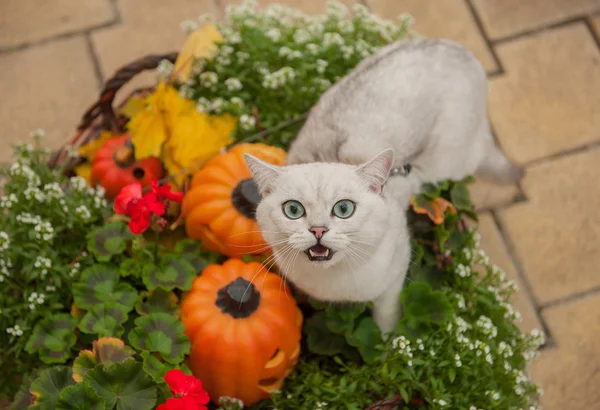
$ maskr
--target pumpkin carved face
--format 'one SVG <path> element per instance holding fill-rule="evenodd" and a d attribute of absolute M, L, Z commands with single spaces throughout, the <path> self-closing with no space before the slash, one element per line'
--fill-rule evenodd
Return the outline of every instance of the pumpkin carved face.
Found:
<path fill-rule="evenodd" d="M 247 406 L 267 398 L 272 391 L 280 389 L 284 380 L 291 372 L 299 357 L 302 315 L 286 284 L 280 276 L 267 271 L 263 265 L 255 262 L 245 263 L 238 259 L 230 259 L 222 265 L 209 265 L 194 281 L 192 289 L 186 296 L 182 304 L 181 317 L 192 346 L 188 364 L 194 375 L 202 380 L 204 386 L 215 403 L 221 396 L 237 397 Z"/>
<path fill-rule="evenodd" d="M 233 257 L 239 257 L 246 254 L 257 254 L 266 253 L 269 249 L 260 232 L 260 228 L 255 219 L 255 212 L 260 199 L 260 193 L 244 160 L 244 154 L 249 153 L 267 162 L 277 165 L 285 165 L 286 155 L 284 150 L 263 144 L 253 144 L 247 143 L 235 146 L 228 151 L 213 158 L 193 177 L 190 188 L 184 199 L 182 208 L 186 223 L 186 233 L 191 238 L 200 240 L 208 249 Z"/>
<path fill-rule="evenodd" d="M 127 185 L 138 181 L 143 186 L 150 185 L 152 179 L 161 179 L 163 176 L 163 168 L 159 159 L 152 157 L 137 161 L 134 157 L 133 147 L 126 134 L 121 137 L 110 139 L 96 153 L 92 161 L 91 178 L 91 182 L 92 186 L 101 185 L 105 190 L 105 196 L 109 199 L 114 199 L 122 188 Z"/>

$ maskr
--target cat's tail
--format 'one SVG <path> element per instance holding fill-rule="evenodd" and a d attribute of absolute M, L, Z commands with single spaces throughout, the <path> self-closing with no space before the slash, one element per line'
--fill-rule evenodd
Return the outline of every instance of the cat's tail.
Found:
<path fill-rule="evenodd" d="M 515 183 L 521 180 L 525 173 L 524 168 L 515 164 L 509 160 L 503 152 L 491 140 L 485 156 L 475 173 L 498 184 L 508 184 Z"/>

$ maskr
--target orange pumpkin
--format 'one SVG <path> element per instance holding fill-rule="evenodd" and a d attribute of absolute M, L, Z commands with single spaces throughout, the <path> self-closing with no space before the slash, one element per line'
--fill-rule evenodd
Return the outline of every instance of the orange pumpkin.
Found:
<path fill-rule="evenodd" d="M 109 199 L 114 199 L 118 194 L 122 187 L 134 182 L 140 182 L 143 186 L 150 185 L 152 179 L 161 179 L 164 174 L 163 168 L 159 159 L 152 157 L 137 161 L 135 160 L 133 147 L 127 135 L 121 137 L 109 139 L 95 154 L 91 165 L 91 176 L 90 178 L 92 186 L 100 185 L 106 190 L 105 196 Z"/>
<path fill-rule="evenodd" d="M 186 223 L 186 232 L 189 237 L 200 240 L 208 249 L 233 257 L 239 257 L 246 254 L 265 254 L 269 249 L 262 236 L 255 218 L 255 212 L 260 199 L 260 193 L 244 160 L 244 154 L 249 153 L 264 161 L 277 165 L 284 165 L 286 160 L 286 152 L 279 148 L 259 143 L 246 143 L 235 146 L 228 151 L 213 158 L 193 177 L 190 188 L 183 201 L 182 208 Z"/>
<path fill-rule="evenodd" d="M 239 398 L 247 406 L 267 398 L 272 391 L 280 389 L 285 378 L 291 373 L 299 358 L 302 320 L 302 315 L 287 285 L 280 276 L 270 272 L 262 265 L 255 262 L 245 263 L 238 259 L 230 259 L 222 265 L 210 265 L 195 279 L 191 290 L 184 298 L 181 309 L 181 317 L 192 346 L 188 364 L 194 375 L 201 379 L 205 388 L 214 402 L 224 396 Z"/>

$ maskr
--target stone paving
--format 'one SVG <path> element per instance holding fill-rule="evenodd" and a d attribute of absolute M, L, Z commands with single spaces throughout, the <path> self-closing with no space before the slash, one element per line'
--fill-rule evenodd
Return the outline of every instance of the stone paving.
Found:
<path fill-rule="evenodd" d="M 543 405 L 548 410 L 587 410 L 600 407 L 600 274 L 600 187 L 597 180 L 600 162 L 600 0 L 364 0 L 364 4 L 383 17 L 393 18 L 402 13 L 411 13 L 416 19 L 415 29 L 425 36 L 449 38 L 465 44 L 480 60 L 490 75 L 489 111 L 496 138 L 512 159 L 527 166 L 527 174 L 520 185 L 504 187 L 478 182 L 472 192 L 480 211 L 482 242 L 491 259 L 521 286 L 513 302 L 523 312 L 523 329 L 543 328 L 549 339 L 539 359 L 532 367 L 533 376 L 545 390 Z M 82 112 L 94 101 L 103 82 L 120 66 L 146 54 L 178 50 L 184 40 L 178 22 L 206 13 L 221 15 L 227 0 L 54 0 L 50 3 L 27 0 L 1 0 L 0 11 L 0 164 L 9 162 L 10 144 L 23 140 L 32 129 L 43 128 L 47 131 L 45 145 L 56 148 L 71 136 Z M 324 11 L 324 0 L 279 0 L 310 13 Z M 152 84 L 152 76 L 144 75 L 129 87 Z"/>

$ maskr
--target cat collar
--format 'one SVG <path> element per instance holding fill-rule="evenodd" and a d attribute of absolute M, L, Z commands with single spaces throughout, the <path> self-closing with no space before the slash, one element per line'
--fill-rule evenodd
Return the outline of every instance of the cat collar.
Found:
<path fill-rule="evenodd" d="M 398 176 L 398 175 L 406 177 L 410 172 L 412 168 L 412 164 L 405 164 L 404 166 L 392 168 L 390 172 L 390 176 Z"/>

